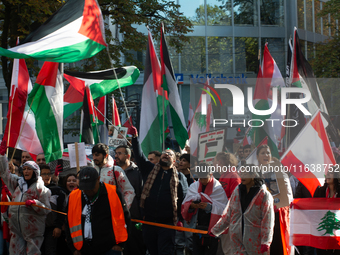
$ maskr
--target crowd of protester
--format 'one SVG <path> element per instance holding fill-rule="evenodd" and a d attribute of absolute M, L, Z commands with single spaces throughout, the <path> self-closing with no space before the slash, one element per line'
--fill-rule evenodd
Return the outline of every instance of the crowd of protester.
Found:
<path fill-rule="evenodd" d="M 59 179 L 62 168 L 59 164 L 53 169 L 45 160 L 44 153 L 37 155 L 35 162 L 28 152 L 22 152 L 21 158 L 6 159 L 6 147 L 3 142 L 0 148 L 1 202 L 19 202 L 15 205 L 1 205 L 0 255 L 5 254 L 75 254 L 122 254 L 126 255 L 205 254 L 210 255 L 221 254 L 284 254 L 285 245 L 281 237 L 280 215 L 286 215 L 289 219 L 289 207 L 276 208 L 271 194 L 261 173 L 242 171 L 240 167 L 252 151 L 251 146 L 240 147 L 235 154 L 224 152 L 217 153 L 212 164 L 217 169 L 230 169 L 225 171 L 203 172 L 199 174 L 195 169 L 209 169 L 208 163 L 199 162 L 190 153 L 190 148 L 186 147 L 182 153 L 167 149 L 162 152 L 154 151 L 144 155 L 139 144 L 137 130 L 131 126 L 128 132 L 132 135 L 131 146 L 123 145 L 116 147 L 114 159 L 109 154 L 109 147 L 101 142 L 92 147 L 93 165 L 67 174 Z M 337 174 L 330 171 L 326 178 L 326 183 L 315 192 L 315 197 L 337 197 L 340 187 Z M 312 197 L 307 189 L 292 176 L 284 175 L 290 203 L 295 198 Z M 268 146 L 263 144 L 257 150 L 257 159 L 260 166 L 275 161 Z M 339 254 L 338 250 L 316 250 L 310 247 L 296 247 L 301 254 Z M 181 227 L 206 231 L 205 234 L 180 231 Z M 157 226 L 138 222 L 143 221 L 165 225 Z"/>

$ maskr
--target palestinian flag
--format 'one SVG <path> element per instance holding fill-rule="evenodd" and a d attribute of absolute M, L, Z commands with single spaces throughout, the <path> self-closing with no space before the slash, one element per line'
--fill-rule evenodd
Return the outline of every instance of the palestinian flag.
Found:
<path fill-rule="evenodd" d="M 162 80 L 160 66 L 156 53 L 154 45 L 150 31 L 148 33 L 148 43 L 147 47 L 145 64 L 144 77 L 144 84 L 143 88 L 142 97 L 140 131 L 140 137 L 141 147 L 145 156 L 151 151 L 157 150 L 158 151 L 162 151 L 163 132 L 164 130 L 162 120 L 162 108 L 163 102 L 161 84 Z"/>
<path fill-rule="evenodd" d="M 106 118 L 107 115 L 108 117 L 107 104 L 107 96 L 104 96 L 100 98 L 97 109 L 95 109 L 96 114 L 98 119 L 98 126 L 97 124 L 99 135 L 100 133 L 100 142 L 106 144 L 108 144 L 108 124 Z"/>
<path fill-rule="evenodd" d="M 179 146 L 183 149 L 188 138 L 188 134 L 186 128 L 183 110 L 180 98 L 178 91 L 176 80 L 170 59 L 166 40 L 164 34 L 164 27 L 162 27 L 161 32 L 161 41 L 160 48 L 161 62 L 162 84 L 162 88 L 167 92 L 168 96 L 171 119 L 173 129 L 176 141 L 178 142 Z"/>
<path fill-rule="evenodd" d="M 0 55 L 12 58 L 24 59 L 27 58 L 34 58 L 40 60 L 56 62 L 75 62 L 92 57 L 107 46 L 104 33 L 104 27 L 101 10 L 96 0 L 69 0 L 42 25 L 36 30 L 27 36 L 23 42 L 17 46 L 9 49 L 0 48 Z"/>
<path fill-rule="evenodd" d="M 112 96 L 112 108 L 113 106 L 112 113 L 112 124 L 115 126 L 121 126 L 121 123 L 119 114 L 115 99 L 114 98 L 113 94 Z"/>
<path fill-rule="evenodd" d="M 83 103 L 83 107 L 81 123 L 82 125 L 81 129 L 80 142 L 84 142 L 86 144 L 97 144 L 99 141 L 99 135 L 97 125 L 98 121 L 94 107 L 94 103 L 92 98 L 91 95 L 89 87 L 86 87 L 85 90 Z"/>
<path fill-rule="evenodd" d="M 36 124 L 34 114 L 29 110 L 29 106 L 27 101 L 28 95 L 32 89 L 32 85 L 26 64 L 24 59 L 14 59 L 11 84 L 12 84 L 9 101 L 9 109 L 7 115 L 7 122 L 4 134 L 3 139 L 7 141 L 7 146 L 29 152 L 31 155 L 37 155 L 43 151 L 35 128 Z"/>
<path fill-rule="evenodd" d="M 194 115 L 194 112 L 192 107 L 191 102 L 189 102 L 189 106 L 188 121 L 187 130 L 189 138 L 190 138 L 190 130 Z"/>
<path fill-rule="evenodd" d="M 340 250 L 340 198 L 304 198 L 302 199 L 295 199 L 293 202 L 293 206 L 291 211 L 290 228 L 290 241 L 292 245 L 299 246 L 308 246 L 326 250 Z"/>
<path fill-rule="evenodd" d="M 28 98 L 28 104 L 31 105 L 31 110 L 34 114 L 35 118 L 35 128 L 42 147 L 47 162 L 49 162 L 61 158 L 63 149 L 63 85 L 62 72 L 58 69 L 59 63 L 45 62 L 42 67 L 37 77 L 36 82 Z"/>
<path fill-rule="evenodd" d="M 267 44 L 265 46 L 262 65 L 259 69 L 253 100 L 253 104 L 256 110 L 268 110 L 272 107 L 271 96 L 271 87 L 284 86 L 284 82 L 280 72 L 274 60 L 270 54 Z M 271 122 L 265 120 L 270 118 L 275 113 L 264 116 L 253 114 L 252 119 L 262 120 L 264 124 L 262 127 L 254 127 L 252 132 L 255 132 L 255 143 L 256 147 L 265 137 L 268 137 L 268 146 L 270 147 L 271 151 L 273 157 L 279 158 L 279 155 L 277 145 L 277 137 L 279 137 L 281 133 L 281 126 L 275 126 L 273 127 Z"/>
<path fill-rule="evenodd" d="M 64 109 L 65 107 L 64 118 L 65 118 L 72 114 L 75 111 L 79 109 L 82 105 L 84 92 L 83 92 L 86 86 L 89 86 L 93 99 L 99 98 L 104 96 L 112 92 L 118 88 L 118 84 L 112 69 L 105 70 L 90 72 L 77 72 L 65 71 L 64 77 L 70 84 L 70 85 L 64 96 Z M 139 70 L 134 66 L 128 66 L 115 69 L 119 83 L 120 87 L 124 87 L 129 86 L 134 84 L 140 74 Z"/>

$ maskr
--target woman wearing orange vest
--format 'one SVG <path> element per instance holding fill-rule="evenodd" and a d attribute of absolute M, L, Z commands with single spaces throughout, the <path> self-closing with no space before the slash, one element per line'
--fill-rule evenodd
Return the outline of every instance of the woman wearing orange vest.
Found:
<path fill-rule="evenodd" d="M 68 244 L 74 255 L 99 254 L 107 255 L 112 254 L 121 254 L 124 243 L 127 239 L 127 229 L 124 212 L 129 212 L 120 192 L 116 190 L 116 186 L 111 185 L 100 182 L 98 173 L 96 169 L 91 167 L 86 167 L 79 172 L 79 189 L 72 191 L 69 197 L 68 208 L 67 225 L 66 232 Z"/>

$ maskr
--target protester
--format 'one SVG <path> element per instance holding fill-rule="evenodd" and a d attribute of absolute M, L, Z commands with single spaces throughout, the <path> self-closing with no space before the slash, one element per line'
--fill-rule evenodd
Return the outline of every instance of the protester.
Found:
<path fill-rule="evenodd" d="M 126 204 L 120 192 L 115 186 L 100 182 L 100 177 L 96 169 L 92 167 L 86 167 L 80 171 L 79 178 L 79 189 L 72 191 L 69 198 L 68 205 L 68 210 L 66 229 L 68 244 L 74 255 L 91 255 L 95 254 L 101 255 L 120 254 L 124 247 L 124 243 L 128 236 L 126 226 L 126 220 L 124 215 L 124 211 L 128 211 Z"/>
<path fill-rule="evenodd" d="M 63 226 L 65 219 L 65 215 L 59 213 L 53 212 L 49 212 L 46 218 L 45 226 L 44 240 L 41 249 L 43 255 L 57 255 L 57 243 L 58 239 L 61 235 Z M 49 166 L 45 164 L 41 164 L 40 167 L 41 172 L 41 176 L 44 182 L 45 187 L 49 188 L 51 192 L 51 196 L 50 203 L 52 209 L 61 212 L 63 212 L 65 208 L 65 199 L 66 195 L 64 191 L 58 186 L 51 182 L 52 178 L 52 174 L 51 170 Z"/>
<path fill-rule="evenodd" d="M 9 224 L 12 235 L 9 250 L 11 255 L 18 254 L 40 254 L 40 248 L 42 244 L 45 227 L 45 219 L 49 211 L 43 208 L 50 208 L 50 199 L 51 193 L 49 189 L 45 187 L 40 175 L 40 170 L 38 165 L 33 161 L 26 161 L 23 165 L 23 177 L 18 177 L 17 175 L 11 174 L 8 168 L 8 163 L 6 157 L 0 155 L 0 160 L 1 164 L 0 169 L 0 173 L 3 180 L 12 194 L 13 198 L 13 202 L 25 202 L 26 206 L 9 206 Z M 44 207 L 41 208 L 34 206 L 35 204 Z M 2 144 L 1 147 L 6 146 Z"/>
<path fill-rule="evenodd" d="M 162 154 L 158 151 L 153 151 L 149 152 L 148 156 L 148 160 L 152 163 L 154 164 L 158 163 L 161 155 Z"/>
<path fill-rule="evenodd" d="M 192 232 L 182 231 L 176 231 L 175 242 L 176 247 L 175 247 L 177 255 L 187 254 L 192 254 L 193 252 L 193 234 Z M 180 159 L 178 170 L 178 171 L 183 173 L 187 179 L 188 186 L 190 186 L 195 180 L 192 175 L 190 171 L 190 159 L 191 155 L 189 154 L 182 154 L 179 159 Z M 184 227 L 191 228 L 195 228 L 196 226 L 194 220 L 189 223 L 186 221 L 183 222 Z"/>
<path fill-rule="evenodd" d="M 100 177 L 100 181 L 109 184 L 113 185 L 117 185 L 121 191 L 123 195 L 129 209 L 131 208 L 131 205 L 135 196 L 134 188 L 133 188 L 124 171 L 120 166 L 114 166 L 114 162 L 111 156 L 109 156 L 109 150 L 108 146 L 102 143 L 97 143 L 92 149 L 93 161 L 95 165 L 95 169 L 99 172 Z"/>
<path fill-rule="evenodd" d="M 174 167 L 175 157 L 175 153 L 171 150 L 165 150 L 161 155 L 159 163 L 154 164 L 147 160 L 141 150 L 137 137 L 138 135 L 135 127 L 130 126 L 128 131 L 133 137 L 132 141 L 133 149 L 137 164 L 143 176 L 146 180 L 141 197 L 141 207 L 144 208 L 144 217 L 146 221 L 161 223 L 171 225 L 183 225 L 181 221 L 181 205 L 186 193 L 188 186 L 185 176 Z M 143 224 L 143 238 L 150 255 L 165 254 L 174 254 L 174 246 L 175 230 Z"/>
<path fill-rule="evenodd" d="M 135 196 L 130 209 L 131 218 L 142 220 L 140 204 L 140 199 L 143 187 L 143 182 L 142 177 L 137 165 L 130 161 L 131 153 L 131 149 L 125 145 L 121 145 L 116 148 L 115 153 L 115 158 L 116 162 L 125 172 L 130 182 L 134 189 L 136 195 Z M 144 255 L 146 252 L 146 248 L 143 241 L 142 231 L 137 229 L 136 226 L 132 226 L 126 243 L 124 251 L 124 255 Z"/>
<path fill-rule="evenodd" d="M 23 164 L 28 161 L 33 161 L 33 159 L 30 154 L 30 153 L 26 151 L 22 151 L 21 158 L 21 164 Z"/>
<path fill-rule="evenodd" d="M 272 244 L 270 248 L 271 253 L 279 255 L 287 254 L 284 250 L 285 245 L 283 244 L 282 235 L 283 230 L 280 223 L 285 224 L 284 229 L 289 229 L 289 206 L 283 207 L 278 209 L 274 205 L 275 215 L 275 223 L 273 239 Z M 257 159 L 260 165 L 265 165 L 271 162 L 279 160 L 272 157 L 270 147 L 265 144 L 257 147 Z M 292 191 L 289 179 L 287 173 L 282 173 L 284 177 L 284 182 L 287 190 L 287 194 L 289 201 L 289 203 L 293 201 Z M 280 221 L 281 218 L 281 222 Z"/>
<path fill-rule="evenodd" d="M 207 171 L 206 175 L 197 182 L 193 183 L 189 188 L 182 206 L 182 214 L 184 219 L 188 222 L 195 221 L 196 229 L 211 231 L 210 230 L 216 223 L 220 217 L 228 201 L 226 194 L 221 184 Z M 218 239 L 209 235 L 193 234 L 193 254 L 196 255 L 202 254 L 203 255 L 212 255 L 216 254 L 218 247 Z M 198 166 L 207 166 L 207 163 L 202 163 Z"/>
<path fill-rule="evenodd" d="M 244 146 L 243 149 L 243 159 L 247 159 L 247 158 L 251 152 L 251 146 L 252 145 L 248 144 Z"/>
<path fill-rule="evenodd" d="M 65 190 L 66 188 L 66 194 L 69 195 L 73 190 L 78 188 L 77 177 L 77 175 L 72 173 L 68 174 L 65 178 L 64 185 Z"/>
<path fill-rule="evenodd" d="M 35 161 L 39 166 L 43 164 L 46 164 L 46 161 L 44 153 L 39 153 L 36 158 L 36 161 Z"/>
<path fill-rule="evenodd" d="M 242 161 L 240 160 L 244 159 L 243 148 L 243 147 L 244 146 L 240 146 L 237 151 L 237 157 L 238 161 Z"/>
<path fill-rule="evenodd" d="M 190 186 L 195 180 L 192 175 L 190 171 L 190 154 L 182 154 L 179 159 L 180 160 L 179 164 L 178 171 L 183 173 L 187 179 L 188 186 Z"/>
<path fill-rule="evenodd" d="M 219 236 L 227 229 L 229 230 L 231 241 L 231 254 L 269 254 L 269 248 L 271 244 L 273 235 L 274 221 L 273 199 L 272 196 L 267 189 L 262 178 L 255 172 L 248 173 L 241 173 L 241 183 L 233 192 L 228 204 L 223 213 L 222 217 L 211 230 L 212 235 Z"/>
<path fill-rule="evenodd" d="M 216 154 L 213 163 L 215 167 L 215 174 L 222 186 L 228 199 L 230 199 L 231 196 L 236 187 L 241 183 L 241 179 L 237 173 L 236 169 L 238 162 L 234 154 L 224 152 L 220 152 Z M 221 247 L 224 254 L 229 254 L 231 249 L 230 240 L 230 235 L 228 231 L 227 231 L 220 237 L 221 241 Z"/>

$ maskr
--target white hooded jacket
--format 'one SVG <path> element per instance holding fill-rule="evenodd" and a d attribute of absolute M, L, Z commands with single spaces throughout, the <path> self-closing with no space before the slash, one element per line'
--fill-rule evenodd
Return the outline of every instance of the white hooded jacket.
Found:
<path fill-rule="evenodd" d="M 263 184 L 258 192 L 254 197 L 243 214 L 241 207 L 239 185 L 234 191 L 223 213 L 222 217 L 211 230 L 212 233 L 217 236 L 221 235 L 225 230 L 229 228 L 231 248 L 232 254 L 241 254 L 245 255 L 249 254 L 260 254 L 261 244 L 270 246 L 273 237 L 274 223 L 275 217 L 273 207 L 273 199 L 271 194 L 267 191 L 266 186 Z M 242 220 L 244 225 L 243 236 L 242 235 Z M 268 252 L 262 254 L 269 254 L 269 250 Z"/>
<path fill-rule="evenodd" d="M 36 204 L 43 207 L 50 208 L 50 199 L 51 193 L 49 189 L 44 186 L 44 182 L 40 176 L 40 170 L 35 168 L 34 172 L 37 178 L 37 181 L 33 183 L 28 187 L 24 177 L 20 177 L 14 174 L 11 174 L 8 167 L 8 163 L 6 157 L 0 155 L 0 174 L 4 182 L 12 194 L 12 202 L 25 202 L 28 200 L 34 200 Z M 33 239 L 37 236 L 43 236 L 45 229 L 45 223 L 46 215 L 51 211 L 33 206 L 24 206 L 9 206 L 9 223 L 10 229 L 13 234 L 20 235 L 26 240 Z"/>
<path fill-rule="evenodd" d="M 116 185 L 116 180 L 121 191 L 127 204 L 128 209 L 130 209 L 132 203 L 135 196 L 135 192 L 134 189 L 122 168 L 118 166 L 114 166 L 114 162 L 111 156 L 109 156 L 106 164 L 102 167 L 101 168 L 95 165 L 96 170 L 99 172 L 100 177 L 100 181 L 108 184 L 115 185 Z M 113 167 L 115 171 L 113 172 Z"/>

